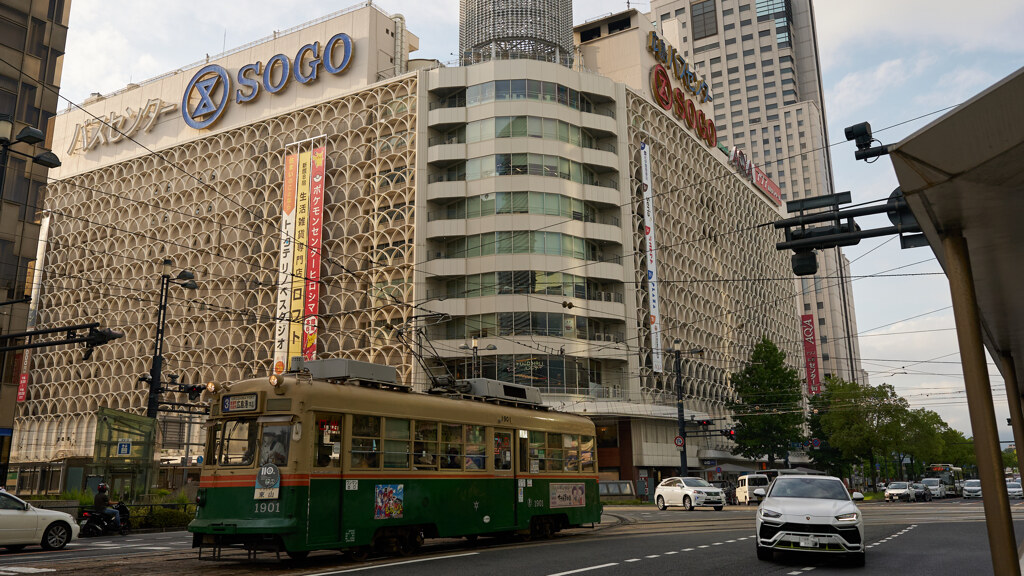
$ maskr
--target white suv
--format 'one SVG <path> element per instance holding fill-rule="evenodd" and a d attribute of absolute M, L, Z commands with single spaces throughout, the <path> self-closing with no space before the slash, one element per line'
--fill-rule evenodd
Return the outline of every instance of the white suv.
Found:
<path fill-rule="evenodd" d="M 944 498 L 947 496 L 945 487 L 941 482 L 939 478 L 925 478 L 920 481 L 930 490 L 933 498 Z"/>
<path fill-rule="evenodd" d="M 697 506 L 711 506 L 717 511 L 721 511 L 725 504 L 725 498 L 722 490 L 713 486 L 701 478 L 693 477 L 670 477 L 661 482 L 655 490 L 655 502 L 660 510 L 664 510 L 669 506 L 681 506 L 690 511 Z"/>
<path fill-rule="evenodd" d="M 915 493 L 908 482 L 890 482 L 885 491 L 885 500 L 886 502 L 903 500 L 908 502 L 915 501 Z"/>

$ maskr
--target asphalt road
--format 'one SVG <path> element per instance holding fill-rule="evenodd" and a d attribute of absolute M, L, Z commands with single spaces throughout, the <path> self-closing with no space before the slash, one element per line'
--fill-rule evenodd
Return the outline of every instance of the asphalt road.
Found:
<path fill-rule="evenodd" d="M 146 534 L 77 540 L 64 551 L 45 552 L 35 547 L 19 553 L 0 552 L 0 576 L 33 573 L 76 574 L 99 567 L 104 576 L 128 574 L 230 576 L 245 574 L 332 575 L 358 572 L 379 575 L 441 574 L 457 576 L 514 575 L 566 576 L 573 574 L 600 576 L 647 573 L 736 575 L 767 574 L 884 574 L 941 576 L 993 574 L 981 501 L 946 500 L 927 503 L 868 503 L 860 505 L 865 517 L 867 568 L 852 568 L 835 556 L 779 554 L 770 563 L 756 560 L 753 524 L 754 507 L 728 507 L 723 511 L 670 509 L 662 512 L 651 506 L 607 507 L 604 522 L 596 528 L 576 529 L 536 543 L 481 538 L 475 546 L 462 540 L 434 541 L 415 556 L 408 558 L 380 557 L 361 563 L 349 561 L 335 552 L 317 552 L 304 562 L 281 561 L 265 553 L 253 562 L 238 553 L 221 562 L 200 561 L 191 546 L 191 536 L 185 532 Z M 1024 536 L 1024 503 L 1013 504 L 1016 532 Z"/>

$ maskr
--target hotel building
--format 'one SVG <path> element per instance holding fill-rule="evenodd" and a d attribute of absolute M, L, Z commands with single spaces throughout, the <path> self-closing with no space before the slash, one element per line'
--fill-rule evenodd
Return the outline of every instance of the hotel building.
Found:
<path fill-rule="evenodd" d="M 587 48 L 559 3 L 495 15 L 484 2 L 464 1 L 460 66 L 408 59 L 419 43 L 400 17 L 363 4 L 87 103 L 85 109 L 57 117 L 53 145 L 68 155 L 48 193 L 49 224 L 39 328 L 93 320 L 126 333 L 124 338 L 98 348 L 87 363 L 69 349 L 35 352 L 27 398 L 18 411 L 14 459 L 27 467 L 66 458 L 70 467 L 87 467 L 96 441 L 96 413 L 101 406 L 143 415 L 149 393 L 138 377 L 150 371 L 162 261 L 195 273 L 199 289 L 170 288 L 163 369 L 185 383 L 226 382 L 280 371 L 293 356 L 344 357 L 396 366 L 402 380 L 420 391 L 443 379 L 479 376 L 536 385 L 552 408 L 587 414 L 599 425 L 602 476 L 634 480 L 677 472 L 676 348 L 687 417 L 729 422 L 730 374 L 741 367 L 755 341 L 769 336 L 799 365 L 798 316 L 787 256 L 774 249 L 780 204 L 764 181 L 759 188 L 717 145 L 710 82 L 681 82 L 648 46 L 653 28 L 645 15 L 631 10 L 599 25 L 631 64 L 616 71 Z M 162 460 L 191 459 L 190 441 L 201 432 L 176 413 L 161 412 Z M 702 459 L 732 460 L 727 440 L 700 435 L 689 442 L 689 468 L 698 471 Z M 486 22 L 545 22 L 515 42 L 499 41 Z M 186 396 L 167 393 L 162 400 L 188 403 Z M 294 312 L 288 300 L 299 293 L 303 304 Z"/>

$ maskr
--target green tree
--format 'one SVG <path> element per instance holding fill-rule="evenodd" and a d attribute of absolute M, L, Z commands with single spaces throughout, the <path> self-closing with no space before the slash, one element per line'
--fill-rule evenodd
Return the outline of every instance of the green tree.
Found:
<path fill-rule="evenodd" d="M 736 423 L 736 432 L 734 453 L 752 459 L 767 457 L 769 468 L 774 468 L 778 459 L 786 459 L 791 443 L 803 439 L 802 426 L 804 422 L 801 383 L 797 371 L 785 365 L 785 355 L 769 338 L 764 338 L 754 346 L 748 364 L 731 379 L 739 400 L 731 405 Z"/>
<path fill-rule="evenodd" d="M 973 446 L 973 439 L 966 438 L 961 432 L 946 425 L 945 424 L 940 432 L 943 443 L 943 448 L 940 456 L 938 462 L 951 464 L 955 466 L 964 467 L 971 467 L 976 465 L 976 458 Z"/>
<path fill-rule="evenodd" d="M 1012 447 L 1008 447 L 1002 451 L 1002 465 L 1005 470 L 1007 468 L 1015 470 L 1018 468 L 1016 450 Z"/>
<path fill-rule="evenodd" d="M 836 476 L 846 477 L 851 475 L 853 465 L 862 464 L 862 459 L 857 455 L 848 455 L 830 441 L 830 435 L 826 430 L 824 424 L 825 415 L 829 414 L 837 392 L 833 387 L 835 380 L 830 377 L 826 381 L 821 393 L 811 396 L 809 400 L 808 429 L 811 438 L 818 438 L 821 442 L 820 447 L 809 451 L 809 455 L 816 466 Z"/>

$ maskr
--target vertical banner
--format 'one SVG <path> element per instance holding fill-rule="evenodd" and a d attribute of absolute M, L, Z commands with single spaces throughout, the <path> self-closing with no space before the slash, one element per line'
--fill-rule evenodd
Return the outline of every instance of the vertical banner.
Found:
<path fill-rule="evenodd" d="M 291 302 L 290 306 L 292 322 L 289 327 L 290 332 L 288 346 L 290 358 L 301 355 L 303 350 L 303 324 L 304 292 L 306 280 L 307 262 L 307 246 L 310 186 L 311 152 L 300 152 L 298 166 L 298 179 L 296 193 L 296 211 L 294 240 L 295 244 L 291 284 Z"/>
<path fill-rule="evenodd" d="M 322 229 L 325 180 L 325 147 L 319 147 L 312 150 L 307 243 L 307 265 L 305 286 L 302 354 L 306 360 L 315 360 L 316 354 L 320 270 L 322 241 L 321 235 Z"/>
<path fill-rule="evenodd" d="M 649 301 L 652 365 L 653 371 L 657 373 L 663 372 L 663 353 L 661 345 L 661 333 L 659 309 L 659 298 L 657 288 L 657 267 L 653 195 L 651 187 L 651 171 L 649 146 L 642 142 L 640 146 L 641 160 L 641 183 L 643 195 L 645 246 L 648 269 L 647 273 Z"/>
<path fill-rule="evenodd" d="M 16 402 L 20 403 L 26 401 L 27 397 L 28 372 L 26 367 L 28 354 L 28 350 L 23 351 L 19 351 L 14 354 L 14 360 L 13 364 L 18 371 L 18 384 Z"/>
<path fill-rule="evenodd" d="M 290 334 L 292 273 L 294 245 L 293 241 L 296 218 L 296 188 L 298 155 L 286 155 L 284 180 L 282 187 L 282 211 L 280 233 L 280 250 L 277 305 L 275 309 L 276 319 L 274 338 L 274 373 L 280 374 L 289 368 L 290 361 L 288 345 Z"/>
<path fill-rule="evenodd" d="M 41 220 L 39 229 L 35 263 L 31 272 L 32 287 L 30 293 L 31 298 L 29 306 L 26 327 L 26 331 L 31 331 L 35 328 L 38 312 L 46 251 L 48 244 L 48 235 L 50 220 L 50 216 L 46 215 Z M 16 354 L 14 365 L 18 370 L 18 385 L 16 402 L 21 403 L 27 399 L 27 389 L 29 382 L 29 375 L 31 363 L 31 349 L 21 351 L 20 363 Z"/>
<path fill-rule="evenodd" d="M 819 366 L 817 360 L 817 350 L 813 314 L 801 315 L 801 333 L 803 340 L 806 371 L 806 378 L 808 389 L 808 394 L 813 395 L 821 393 Z"/>

